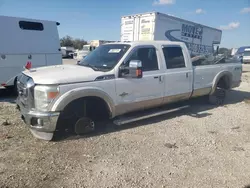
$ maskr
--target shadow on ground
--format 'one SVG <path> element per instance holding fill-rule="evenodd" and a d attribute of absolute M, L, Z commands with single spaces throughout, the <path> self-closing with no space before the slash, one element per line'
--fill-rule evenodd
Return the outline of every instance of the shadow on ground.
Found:
<path fill-rule="evenodd" d="M 114 125 L 111 121 L 103 123 L 100 127 L 99 125 L 94 132 L 84 135 L 74 135 L 73 133 L 67 132 L 60 130 L 55 134 L 54 141 L 67 140 L 71 140 L 84 138 L 97 136 L 99 135 L 108 134 L 113 132 L 117 132 L 122 130 L 129 129 L 142 126 L 146 126 L 154 123 L 158 123 L 167 119 L 169 119 L 184 115 L 188 115 L 197 118 L 201 118 L 213 115 L 211 113 L 203 112 L 214 108 L 217 108 L 217 106 L 214 106 L 207 103 L 207 98 L 205 97 L 201 97 L 199 98 L 193 99 L 186 101 L 168 105 L 164 107 L 160 108 L 165 110 L 168 109 L 177 108 L 179 107 L 188 105 L 190 107 L 178 111 L 166 114 L 159 116 L 146 119 L 120 126 L 118 126 Z M 227 93 L 227 97 L 224 104 L 225 107 L 230 104 L 234 104 L 242 102 L 246 100 L 250 100 L 250 92 L 247 92 L 235 90 L 232 90 Z M 154 109 L 150 111 L 157 110 L 158 109 Z"/>
<path fill-rule="evenodd" d="M 2 88 L 0 88 L 0 102 L 8 102 L 14 104 L 17 96 L 15 95 L 13 91 L 8 89 Z"/>

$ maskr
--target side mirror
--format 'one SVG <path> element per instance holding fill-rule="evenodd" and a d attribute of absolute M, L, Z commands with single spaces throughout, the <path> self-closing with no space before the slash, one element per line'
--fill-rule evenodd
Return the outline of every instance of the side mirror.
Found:
<path fill-rule="evenodd" d="M 129 63 L 129 67 L 120 67 L 119 73 L 119 77 L 128 78 L 142 78 L 142 62 L 139 60 L 131 60 Z"/>

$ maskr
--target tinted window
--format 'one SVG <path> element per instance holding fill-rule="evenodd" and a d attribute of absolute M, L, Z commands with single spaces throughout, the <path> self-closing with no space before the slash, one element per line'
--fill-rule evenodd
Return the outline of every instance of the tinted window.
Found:
<path fill-rule="evenodd" d="M 125 65 L 128 66 L 129 66 L 129 62 L 132 60 L 140 60 L 142 63 L 142 67 L 143 71 L 149 71 L 158 70 L 158 64 L 156 52 L 156 49 L 152 47 L 148 48 L 139 48 L 135 51 L 133 53 L 130 57 L 126 62 Z"/>
<path fill-rule="evenodd" d="M 182 49 L 181 47 L 164 47 L 163 50 L 164 55 L 167 68 L 168 69 L 181 68 L 186 67 L 185 65 L 185 61 L 183 56 Z"/>
<path fill-rule="evenodd" d="M 19 27 L 24 30 L 35 30 L 40 31 L 44 30 L 43 24 L 38 22 L 21 21 L 20 21 L 19 23 Z"/>

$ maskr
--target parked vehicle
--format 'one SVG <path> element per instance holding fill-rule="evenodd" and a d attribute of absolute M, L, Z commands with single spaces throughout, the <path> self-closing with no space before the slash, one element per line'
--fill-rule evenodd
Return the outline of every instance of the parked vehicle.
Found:
<path fill-rule="evenodd" d="M 82 50 L 79 50 L 74 53 L 74 58 L 77 62 L 77 63 L 79 62 L 91 52 L 97 47 L 93 46 L 92 46 L 88 44 L 89 45 L 84 45 Z"/>
<path fill-rule="evenodd" d="M 26 68 L 37 67 L 62 64 L 62 59 L 60 49 L 60 45 L 58 32 L 57 27 L 59 24 L 58 22 L 50 21 L 38 20 L 14 17 L 0 16 L 0 20 L 1 30 L 0 39 L 1 43 L 0 48 L 0 85 L 8 88 L 12 87 L 16 85 L 16 79 L 19 74 Z"/>
<path fill-rule="evenodd" d="M 245 64 L 250 63 L 250 48 L 246 48 L 243 55 L 242 62 Z"/>
<path fill-rule="evenodd" d="M 130 116 L 129 112 L 140 111 L 199 96 L 208 96 L 208 101 L 213 104 L 219 105 L 223 104 L 226 95 L 226 91 L 239 85 L 241 81 L 242 65 L 238 63 L 213 64 L 207 63 L 207 59 L 191 59 L 189 52 L 185 44 L 181 42 L 157 41 L 140 41 L 136 42 L 103 44 L 87 56 L 77 65 L 65 65 L 40 68 L 24 71 L 18 80 L 18 85 L 19 95 L 17 101 L 22 117 L 36 138 L 51 140 L 55 131 L 66 123 L 78 134 L 84 133 L 87 130 L 93 130 L 97 124 L 107 119 L 113 119 L 115 124 L 120 125 L 131 122 L 165 113 L 169 111 L 159 111 L 156 113 L 145 113 L 141 116 Z"/>
<path fill-rule="evenodd" d="M 221 42 L 222 31 L 218 29 L 203 25 L 179 18 L 170 15 L 157 12 L 151 12 L 147 13 L 139 14 L 123 16 L 121 19 L 121 41 L 127 41 L 150 40 L 163 40 L 184 42 L 186 44 L 191 56 L 194 56 L 204 54 L 212 54 Z"/>
<path fill-rule="evenodd" d="M 243 56 L 244 54 L 245 49 L 250 48 L 250 46 L 242 46 L 241 48 L 240 46 L 235 54 L 237 56 Z"/>
<path fill-rule="evenodd" d="M 109 43 L 114 41 L 98 40 L 91 40 L 89 44 L 83 45 L 83 49 L 81 50 L 77 50 L 79 51 L 75 52 L 74 56 L 74 60 L 75 58 L 78 64 L 83 58 L 84 58 L 91 52 L 101 45 L 104 44 Z"/>
<path fill-rule="evenodd" d="M 75 51 L 74 47 L 61 47 L 62 57 L 63 58 L 73 58 L 74 51 Z"/>
<path fill-rule="evenodd" d="M 235 56 L 238 50 L 238 48 L 232 48 L 231 53 L 230 55 L 233 56 Z"/>

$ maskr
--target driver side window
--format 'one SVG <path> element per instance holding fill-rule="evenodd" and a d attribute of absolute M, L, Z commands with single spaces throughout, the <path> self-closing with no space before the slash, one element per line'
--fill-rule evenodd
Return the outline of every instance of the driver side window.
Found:
<path fill-rule="evenodd" d="M 134 51 L 128 60 L 124 63 L 125 67 L 128 67 L 131 60 L 140 60 L 142 63 L 142 70 L 145 71 L 150 71 L 159 70 L 157 58 L 156 49 L 153 47 L 147 47 L 145 48 L 139 48 Z"/>

